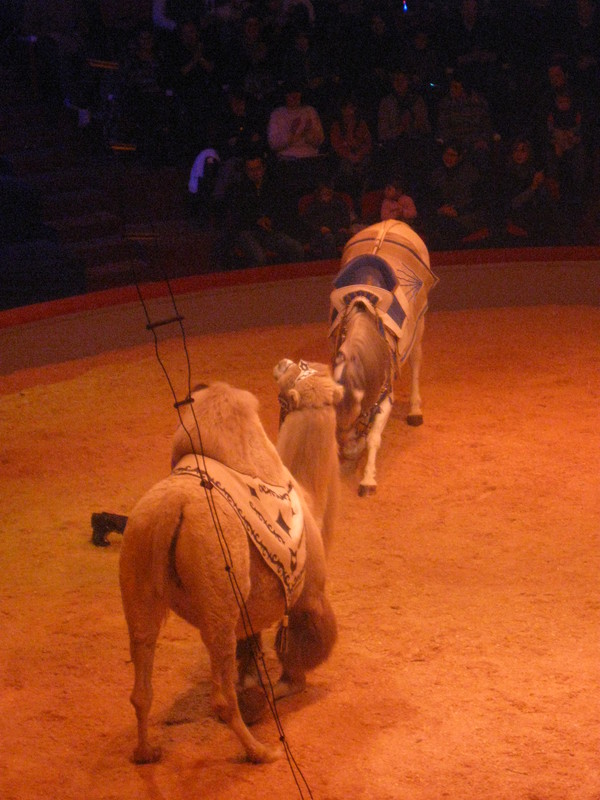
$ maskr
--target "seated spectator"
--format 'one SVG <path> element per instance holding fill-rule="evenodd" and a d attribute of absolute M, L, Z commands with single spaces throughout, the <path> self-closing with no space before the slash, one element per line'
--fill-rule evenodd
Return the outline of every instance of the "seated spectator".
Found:
<path fill-rule="evenodd" d="M 307 230 L 311 255 L 318 259 L 332 259 L 338 257 L 341 249 L 346 242 L 350 238 L 352 218 L 349 207 L 345 200 L 334 192 L 332 183 L 328 181 L 323 181 L 318 186 L 314 197 L 303 214 L 303 221 Z"/>
<path fill-rule="evenodd" d="M 380 214 L 381 221 L 392 219 L 403 221 L 412 224 L 417 218 L 417 209 L 413 199 L 409 195 L 405 193 L 403 186 L 403 181 L 397 177 L 388 182 L 384 188 L 384 191 Z"/>
<path fill-rule="evenodd" d="M 285 91 L 285 104 L 274 109 L 269 118 L 267 133 L 269 146 L 279 160 L 293 160 L 314 158 L 320 154 L 320 148 L 324 141 L 324 134 L 320 118 L 316 110 L 312 106 L 304 104 L 302 99 L 303 89 L 300 83 L 287 83 Z"/>
<path fill-rule="evenodd" d="M 263 152 L 266 148 L 266 131 L 263 122 L 253 110 L 244 91 L 237 87 L 229 89 L 225 108 L 215 121 L 215 135 L 214 139 L 220 162 L 220 167 L 215 189 L 215 198 L 223 199 L 231 183 L 241 176 L 244 158 L 250 152 Z"/>
<path fill-rule="evenodd" d="M 303 26 L 294 30 L 291 45 L 283 53 L 282 57 L 281 72 L 284 83 L 304 87 L 304 93 L 309 103 L 317 108 L 320 116 L 322 112 L 318 109 L 326 109 L 329 98 L 328 90 L 329 85 L 325 60 L 321 51 L 316 45 L 311 30 L 307 27 Z"/>
<path fill-rule="evenodd" d="M 509 237 L 508 241 L 520 240 L 533 245 L 554 245 L 562 242 L 564 227 L 560 220 L 557 205 L 558 194 L 556 184 L 548 178 L 542 164 L 536 162 L 530 140 L 525 137 L 517 137 L 512 143 L 504 168 L 500 174 L 499 189 L 501 212 L 501 223 Z"/>
<path fill-rule="evenodd" d="M 430 32 L 426 27 L 417 25 L 412 31 L 406 45 L 405 60 L 413 89 L 423 96 L 428 108 L 430 118 L 441 97 L 445 83 L 445 76 L 440 53 L 434 42 Z"/>
<path fill-rule="evenodd" d="M 412 185 L 418 183 L 430 165 L 431 128 L 427 106 L 422 96 L 411 88 L 410 77 L 404 68 L 396 68 L 391 75 L 392 91 L 382 98 L 379 104 L 377 134 L 381 147 L 382 169 L 385 174 L 398 171 L 407 176 L 407 181 Z"/>
<path fill-rule="evenodd" d="M 320 150 L 325 138 L 320 116 L 314 107 L 303 103 L 303 89 L 299 84 L 289 83 L 285 89 L 285 103 L 275 108 L 270 115 L 267 127 L 267 138 L 269 146 L 276 158 L 276 177 L 280 185 L 286 187 L 287 210 L 289 214 L 295 213 L 300 196 L 314 190 L 319 181 L 323 178 L 325 167 L 325 160 Z"/>
<path fill-rule="evenodd" d="M 578 205 L 582 204 L 586 180 L 587 154 L 583 139 L 583 115 L 582 108 L 575 104 L 572 93 L 567 88 L 556 91 L 554 107 L 547 116 L 547 157 L 549 174 L 558 182 L 561 205 Z"/>
<path fill-rule="evenodd" d="M 570 57 L 573 64 L 573 79 L 576 86 L 585 98 L 589 98 L 597 107 L 597 99 L 600 88 L 600 7 L 597 0 L 576 0 L 575 16 L 567 32 L 567 43 Z"/>
<path fill-rule="evenodd" d="M 357 102 L 351 97 L 347 97 L 341 101 L 339 113 L 330 128 L 330 141 L 334 162 L 334 185 L 339 190 L 348 192 L 356 203 L 362 194 L 367 180 L 370 167 L 373 145 L 371 132 L 365 119 L 359 112 Z"/>
<path fill-rule="evenodd" d="M 494 140 L 494 130 L 488 102 L 482 95 L 470 87 L 463 73 L 456 71 L 451 75 L 448 93 L 439 101 L 436 133 L 439 140 L 443 143 L 450 141 L 458 142 L 469 158 L 481 170 L 487 170 L 491 165 L 491 153 Z"/>
<path fill-rule="evenodd" d="M 272 100 L 276 94 L 277 84 L 275 72 L 269 56 L 269 50 L 266 42 L 261 41 L 253 51 L 251 63 L 244 75 L 242 84 L 247 96 L 253 100 L 258 110 L 268 116 L 268 112 L 273 106 Z"/>
<path fill-rule="evenodd" d="M 217 53 L 208 36 L 202 35 L 197 23 L 191 19 L 186 19 L 177 25 L 175 38 L 166 51 L 163 84 L 174 91 L 181 104 L 184 117 L 188 148 L 193 153 L 206 144 L 205 137 L 215 105 L 220 102 L 221 92 L 217 71 Z"/>
<path fill-rule="evenodd" d="M 160 160 L 165 144 L 169 111 L 165 93 L 165 73 L 162 53 L 158 50 L 154 33 L 151 27 L 142 26 L 130 41 L 130 51 L 121 68 L 121 83 L 119 91 L 119 106 L 120 110 L 119 133 L 123 140 L 133 141 L 137 146 L 138 152 L 147 163 L 154 164 Z"/>
<path fill-rule="evenodd" d="M 478 0 L 460 0 L 455 13 L 450 16 L 444 41 L 447 52 L 446 62 L 451 68 L 462 70 L 468 77 L 470 85 L 485 95 L 493 89 L 496 65 L 498 61 L 499 42 L 497 37 L 498 21 L 492 20 Z"/>
<path fill-rule="evenodd" d="M 435 168 L 429 176 L 428 185 L 429 206 L 425 225 L 427 244 L 432 250 L 456 249 L 462 247 L 464 238 L 483 230 L 486 222 L 482 192 L 482 183 L 480 173 L 464 155 L 464 151 L 458 142 L 451 141 L 444 144 L 441 157 L 441 164 Z"/>
<path fill-rule="evenodd" d="M 225 229 L 217 248 L 218 254 L 226 261 L 232 245 L 241 251 L 243 266 L 258 266 L 267 264 L 271 252 L 276 261 L 283 262 L 303 261 L 304 251 L 301 243 L 290 236 L 284 230 L 285 221 L 281 217 L 281 193 L 273 179 L 267 171 L 264 156 L 251 154 L 244 161 L 244 176 L 238 184 L 234 184 L 226 200 L 226 218 Z"/>

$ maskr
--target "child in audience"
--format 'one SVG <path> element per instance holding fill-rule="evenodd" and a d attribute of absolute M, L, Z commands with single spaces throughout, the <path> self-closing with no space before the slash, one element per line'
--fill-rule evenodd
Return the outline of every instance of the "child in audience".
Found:
<path fill-rule="evenodd" d="M 382 222 L 389 219 L 400 220 L 409 223 L 413 222 L 417 217 L 417 210 L 413 200 L 404 190 L 403 183 L 398 177 L 387 183 L 384 190 L 384 196 L 382 201 L 380 214 Z"/>

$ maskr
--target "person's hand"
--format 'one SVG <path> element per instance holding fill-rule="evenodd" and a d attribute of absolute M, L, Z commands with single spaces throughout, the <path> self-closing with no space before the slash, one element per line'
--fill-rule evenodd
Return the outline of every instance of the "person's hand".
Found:
<path fill-rule="evenodd" d="M 532 189 L 537 189 L 544 181 L 545 176 L 543 171 L 538 171 L 534 174 L 531 186 Z"/>
<path fill-rule="evenodd" d="M 450 204 L 445 204 L 438 209 L 438 214 L 443 216 L 455 218 L 458 216 L 458 212 L 454 206 Z"/>

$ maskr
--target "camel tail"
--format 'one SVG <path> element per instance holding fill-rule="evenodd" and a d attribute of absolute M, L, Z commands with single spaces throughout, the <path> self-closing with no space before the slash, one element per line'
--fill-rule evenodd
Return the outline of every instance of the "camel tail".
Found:
<path fill-rule="evenodd" d="M 168 614 L 169 600 L 169 586 L 180 586 L 181 582 L 176 566 L 176 547 L 182 529 L 184 518 L 184 508 L 181 501 L 159 509 L 152 503 L 136 508 L 130 517 L 124 533 L 120 562 L 120 582 L 127 615 L 129 611 L 137 617 L 136 609 L 143 605 L 146 609 L 154 608 L 154 614 L 161 616 L 164 622 Z"/>

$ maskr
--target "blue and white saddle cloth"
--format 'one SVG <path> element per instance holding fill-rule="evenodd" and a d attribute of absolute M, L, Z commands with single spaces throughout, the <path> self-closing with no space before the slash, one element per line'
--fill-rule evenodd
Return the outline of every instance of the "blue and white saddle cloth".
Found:
<path fill-rule="evenodd" d="M 342 255 L 341 268 L 334 281 L 334 288 L 330 297 L 330 337 L 335 336 L 339 325 L 345 314 L 358 302 L 363 303 L 368 310 L 380 319 L 387 339 L 394 354 L 398 370 L 412 349 L 418 321 L 426 311 L 428 293 L 439 280 L 430 269 L 429 254 L 423 240 L 405 223 L 394 220 L 387 220 L 363 229 L 347 242 Z"/>
<path fill-rule="evenodd" d="M 217 461 L 194 454 L 190 454 L 183 457 L 172 471 L 172 475 L 187 475 L 200 481 L 208 489 L 217 491 L 236 513 L 249 538 L 269 567 L 281 581 L 285 593 L 287 609 L 295 603 L 304 586 L 306 555 L 306 539 L 304 531 L 304 516 L 300 499 L 290 474 L 288 480 L 284 486 L 272 485 L 256 477 L 242 474 Z"/>

